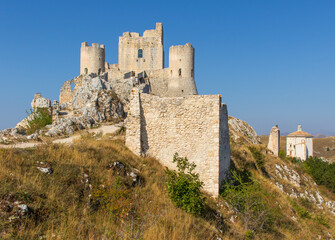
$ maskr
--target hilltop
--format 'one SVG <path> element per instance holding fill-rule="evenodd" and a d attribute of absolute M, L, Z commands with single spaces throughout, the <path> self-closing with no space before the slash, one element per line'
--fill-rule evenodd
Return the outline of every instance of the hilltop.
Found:
<path fill-rule="evenodd" d="M 300 239 L 332 239 L 335 234 L 335 195 L 324 187 L 316 185 L 310 176 L 306 174 L 302 165 L 269 155 L 263 145 L 231 141 L 231 156 L 236 170 L 244 180 L 239 189 L 229 189 L 229 195 L 215 199 L 207 195 L 205 211 L 200 215 L 193 215 L 175 207 L 168 196 L 165 184 L 166 178 L 163 166 L 154 158 L 136 156 L 125 147 L 123 131 L 118 133 L 105 135 L 90 133 L 84 134 L 71 145 L 44 143 L 35 148 L 25 149 L 0 149 L 0 179 L 1 183 L 0 196 L 1 238 L 6 239 L 18 238 L 23 239 L 39 238 L 44 239 L 139 239 L 140 235 L 145 239 Z"/>

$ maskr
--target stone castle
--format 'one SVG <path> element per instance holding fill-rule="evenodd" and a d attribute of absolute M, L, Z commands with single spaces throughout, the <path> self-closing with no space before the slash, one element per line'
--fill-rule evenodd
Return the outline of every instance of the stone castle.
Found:
<path fill-rule="evenodd" d="M 161 23 L 157 23 L 155 30 L 146 30 L 141 37 L 139 33 L 125 32 L 119 39 L 119 49 L 118 64 L 110 64 L 105 61 L 105 46 L 95 43 L 91 46 L 86 42 L 81 43 L 80 60 L 80 75 L 64 83 L 60 92 L 59 101 L 54 101 L 51 114 L 55 115 L 53 124 L 45 135 L 54 136 L 61 133 L 72 134 L 75 130 L 95 126 L 93 124 L 114 119 L 125 119 L 126 135 L 125 143 L 128 148 L 139 156 L 152 156 L 157 158 L 163 165 L 173 169 L 176 165 L 172 162 L 173 156 L 176 152 L 182 157 L 186 157 L 197 165 L 195 171 L 199 173 L 200 178 L 204 183 L 204 190 L 214 196 L 218 196 L 220 186 L 230 166 L 230 150 L 227 106 L 223 104 L 221 95 L 198 95 L 194 77 L 194 47 L 189 43 L 178 46 L 171 46 L 169 50 L 169 67 L 164 69 L 163 27 Z M 38 94 L 32 101 L 38 103 L 45 99 Z"/>
<path fill-rule="evenodd" d="M 169 50 L 169 67 L 164 69 L 163 27 L 162 23 L 156 23 L 156 29 L 144 31 L 143 36 L 138 33 L 126 32 L 119 38 L 118 64 L 110 64 L 105 61 L 105 46 L 95 43 L 91 46 L 86 42 L 82 42 L 80 54 L 80 76 L 64 83 L 60 95 L 60 104 L 71 101 L 77 90 L 81 87 L 84 77 L 92 73 L 99 75 L 111 84 L 112 88 L 127 106 L 126 133 L 126 144 L 135 154 L 143 156 L 154 156 L 164 165 L 172 168 L 176 167 L 172 162 L 174 153 L 178 152 L 180 156 L 186 157 L 197 164 L 196 171 L 200 174 L 200 178 L 205 184 L 204 189 L 214 196 L 218 195 L 220 185 L 230 165 L 230 153 L 227 106 L 221 103 L 221 95 L 198 95 L 194 77 L 194 47 L 189 43 L 177 46 L 171 46 Z M 71 89 L 71 84 L 76 85 Z"/>
<path fill-rule="evenodd" d="M 122 79 L 133 78 L 137 78 L 139 82 L 147 80 L 150 85 L 150 93 L 159 96 L 172 96 L 170 97 L 193 95 L 197 94 L 197 90 L 194 79 L 194 49 L 192 45 L 188 43 L 184 45 L 171 46 L 169 50 L 169 68 L 164 68 L 163 28 L 162 23 L 156 23 L 156 29 L 144 31 L 143 36 L 138 33 L 132 32 L 126 32 L 119 38 L 118 59 L 118 64 L 110 64 L 105 61 L 105 46 L 94 43 L 90 47 L 87 42 L 83 42 L 81 46 L 80 57 L 80 74 L 96 73 L 99 75 L 107 72 L 108 80 L 112 82 Z"/>

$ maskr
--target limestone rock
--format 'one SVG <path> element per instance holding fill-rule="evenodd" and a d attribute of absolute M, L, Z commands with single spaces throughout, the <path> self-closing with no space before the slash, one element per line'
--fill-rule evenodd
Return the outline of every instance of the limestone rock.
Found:
<path fill-rule="evenodd" d="M 246 122 L 236 118 L 229 116 L 228 122 L 229 126 L 230 137 L 236 142 L 238 141 L 242 141 L 251 144 L 258 144 L 260 143 L 260 139 L 255 130 L 247 123 Z"/>
<path fill-rule="evenodd" d="M 0 132 L 0 143 L 8 143 L 12 141 L 21 141 L 26 139 L 26 135 L 24 130 L 20 128 L 8 128 L 10 129 L 5 129 L 1 131 Z"/>

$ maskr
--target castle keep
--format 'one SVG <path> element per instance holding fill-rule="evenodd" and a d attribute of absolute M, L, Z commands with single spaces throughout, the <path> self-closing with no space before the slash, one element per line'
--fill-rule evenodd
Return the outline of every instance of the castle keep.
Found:
<path fill-rule="evenodd" d="M 80 54 L 80 76 L 65 82 L 62 87 L 60 95 L 60 104 L 66 104 L 70 105 L 74 98 L 84 99 L 94 97 L 85 95 L 82 90 L 92 76 L 94 81 L 103 83 L 102 86 L 110 86 L 124 105 L 127 113 L 126 126 L 126 146 L 137 155 L 156 157 L 162 164 L 171 168 L 176 168 L 172 162 L 174 153 L 178 152 L 181 157 L 186 157 L 197 165 L 195 170 L 200 174 L 200 178 L 204 183 L 204 190 L 214 196 L 218 196 L 220 185 L 230 165 L 230 153 L 227 106 L 221 103 L 221 95 L 198 95 L 194 77 L 194 48 L 189 42 L 184 45 L 173 46 L 169 47 L 169 66 L 164 69 L 163 27 L 161 23 L 156 23 L 156 29 L 144 31 L 143 36 L 138 33 L 126 32 L 119 38 L 118 64 L 110 64 L 105 61 L 105 46 L 94 43 L 90 47 L 87 42 L 82 42 Z M 91 88 L 96 87 L 92 81 Z M 78 106 L 72 106 L 73 110 Z"/>

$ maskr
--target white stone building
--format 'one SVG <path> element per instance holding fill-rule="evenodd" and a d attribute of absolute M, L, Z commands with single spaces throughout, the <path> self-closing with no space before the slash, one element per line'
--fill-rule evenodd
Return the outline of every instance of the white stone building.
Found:
<path fill-rule="evenodd" d="M 305 132 L 301 130 L 301 125 L 298 125 L 298 129 L 297 131 L 292 133 L 287 136 L 287 156 L 294 157 L 295 157 L 302 160 L 306 160 L 308 157 L 313 156 L 313 136 L 310 134 Z"/>

